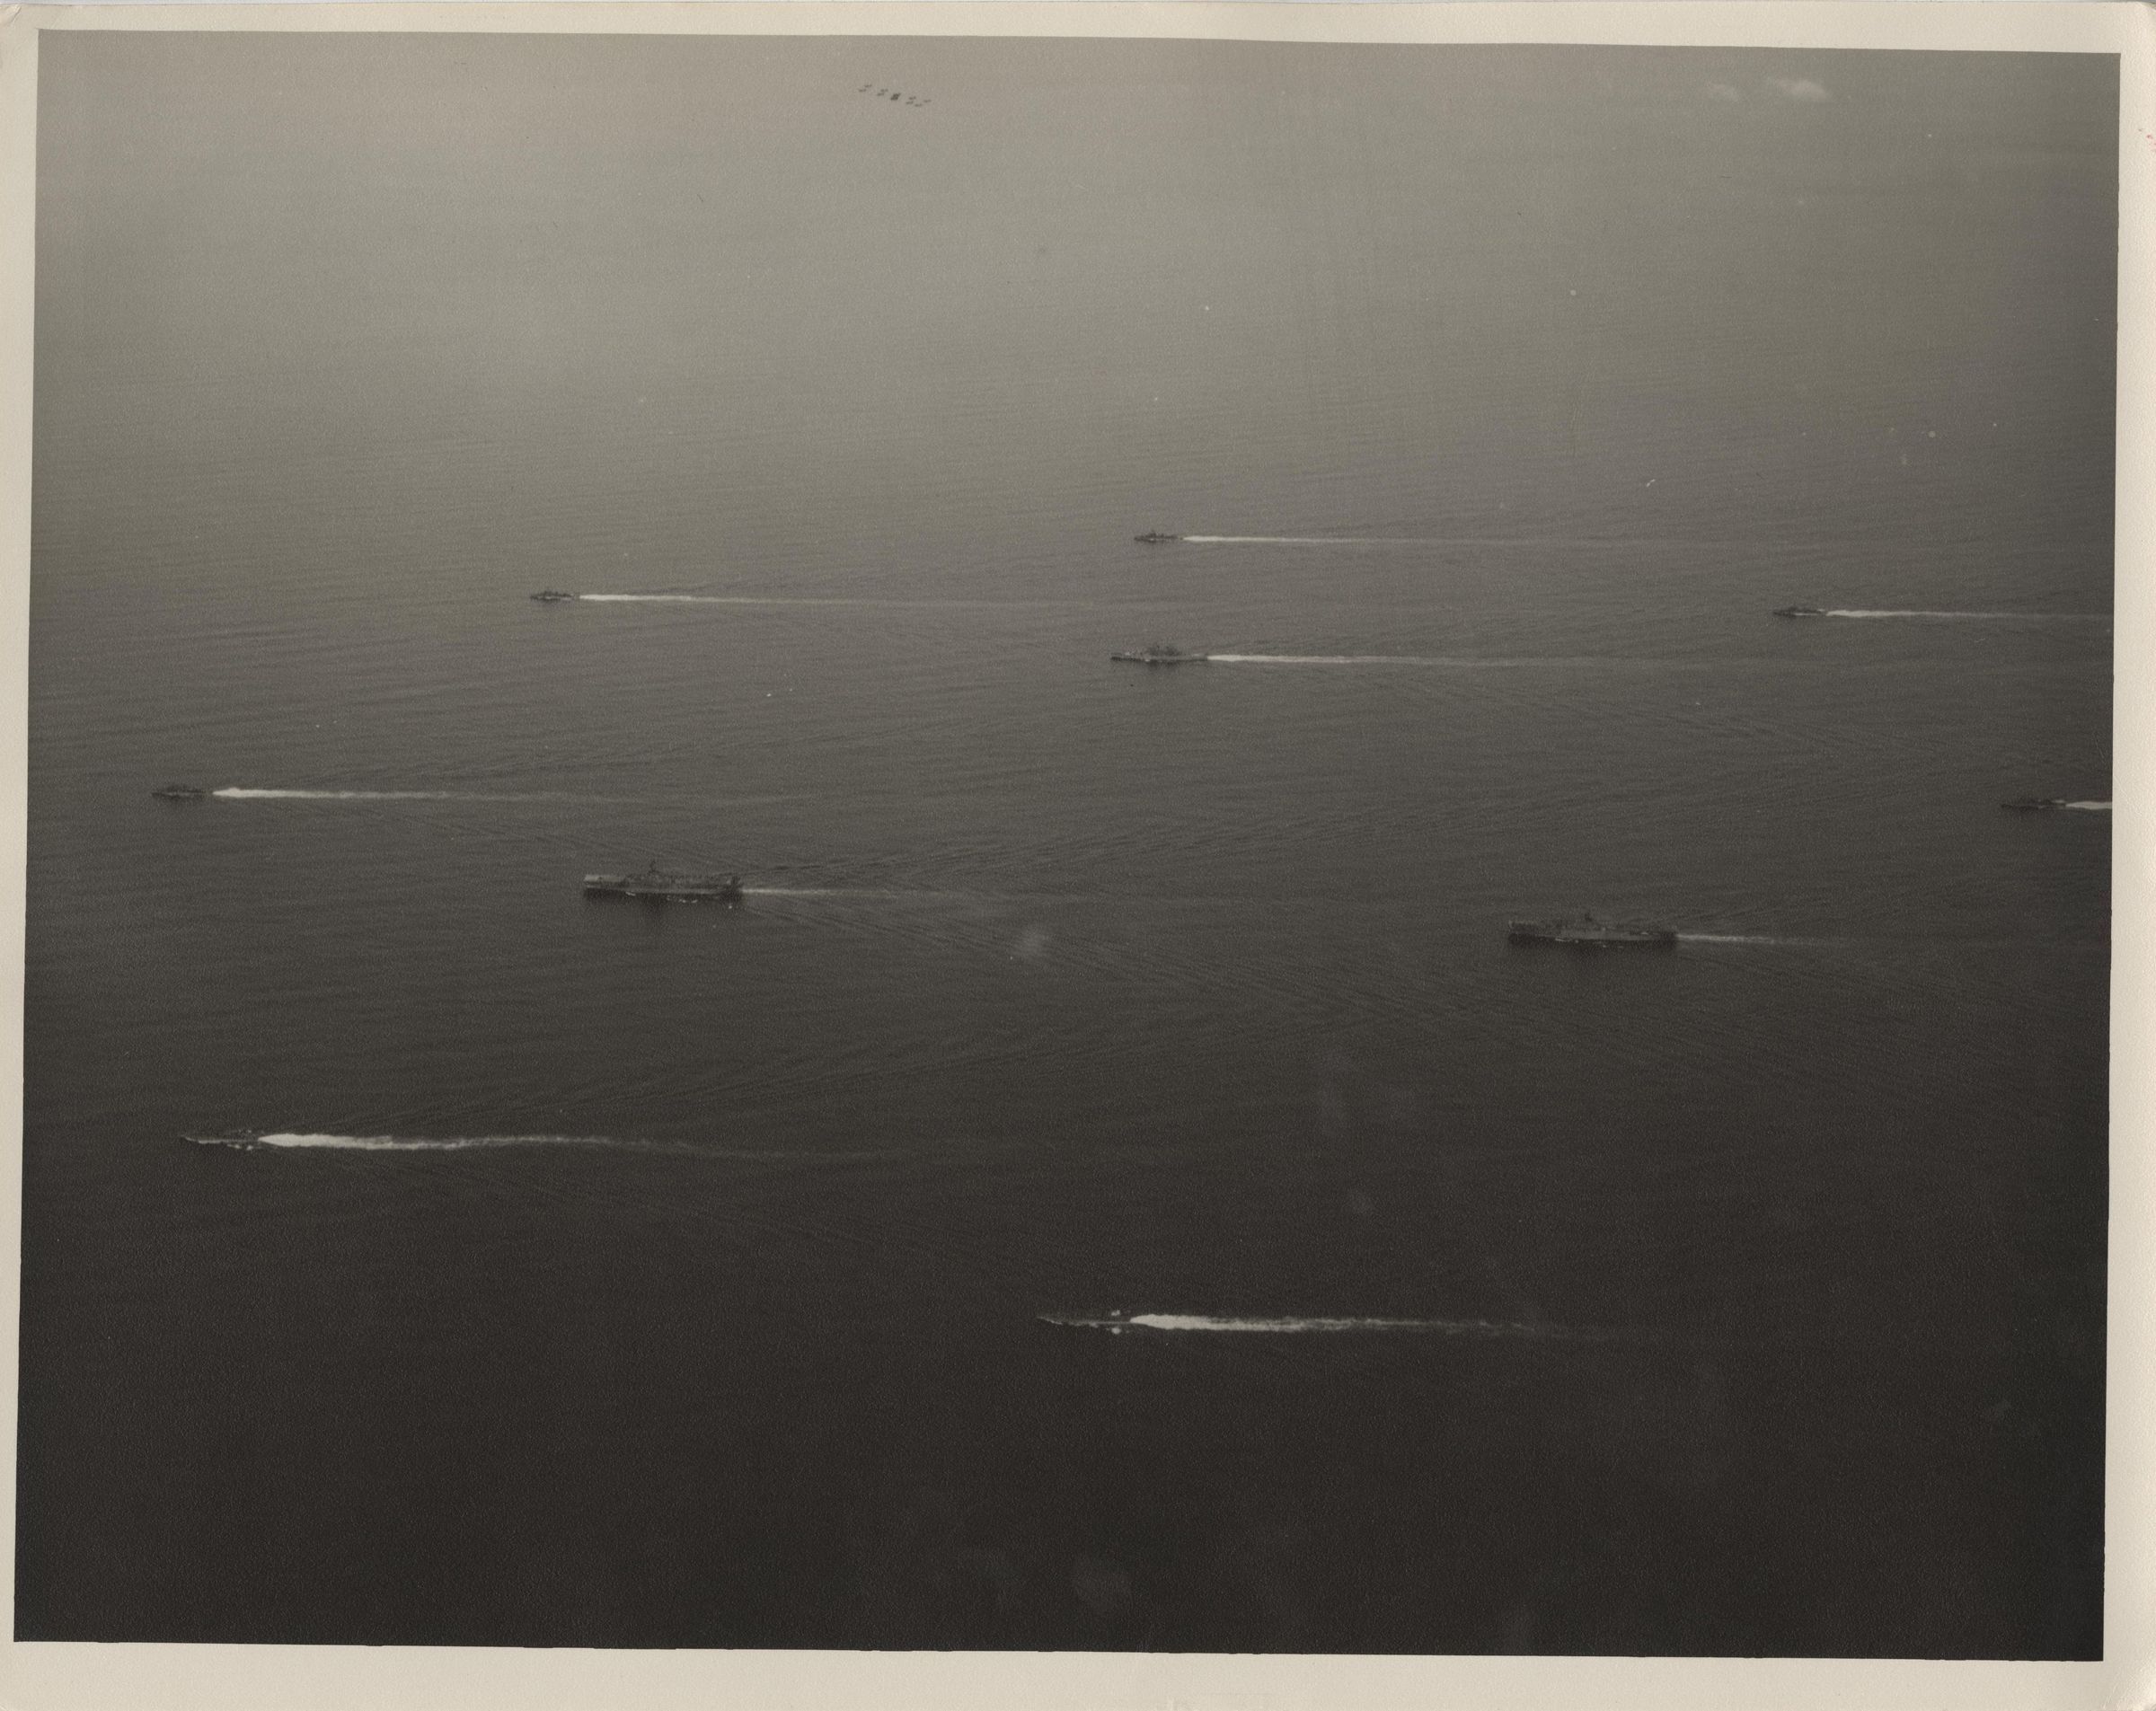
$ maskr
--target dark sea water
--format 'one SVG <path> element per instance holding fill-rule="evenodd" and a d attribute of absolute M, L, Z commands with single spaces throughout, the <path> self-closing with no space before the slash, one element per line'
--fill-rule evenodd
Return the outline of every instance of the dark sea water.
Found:
<path fill-rule="evenodd" d="M 2100 1646 L 2108 813 L 2002 814 L 2009 796 L 2109 799 L 2111 242 L 2107 65 L 1537 53 L 1441 66 L 1277 49 L 922 43 L 463 43 L 455 67 L 395 40 L 46 40 L 35 527 L 18 1633 L 25 1637 L 520 1645 L 2093 1656 Z M 1678 927 L 1674 953 L 1586 955 L 1508 947 L 1507 919 L 1586 909 Z M 743 874 L 742 908 L 587 902 L 579 876 L 649 861 Z M 765 171 L 879 218 L 873 257 L 761 213 Z M 702 251 L 627 204 L 709 172 L 729 224 Z M 1058 1327 L 1112 1312 L 1424 1323 L 1251 1332 Z M 784 110 L 845 165 L 728 167 Z M 1752 111 L 1831 129 L 1703 156 L 1700 127 Z M 1107 656 L 1154 639 L 1246 658 L 1147 671 Z M 939 92 L 903 117 L 844 104 L 863 75 Z M 1741 220 L 1693 232 L 1683 210 L 1733 174 Z M 1607 143 L 1652 187 L 1606 216 Z M 1781 75 L 1822 77 L 1836 100 L 1763 109 Z M 1776 620 L 1785 604 L 1986 615 Z M 945 161 L 862 128 L 934 119 Z M 535 604 L 542 587 L 704 600 Z M 243 1128 L 309 1142 L 241 1151 L 182 1138 Z M 710 161 L 643 154 L 679 113 Z M 1294 539 L 1141 547 L 1145 528 Z M 159 803 L 166 781 L 262 793 Z M 1580 135 L 1534 154 L 1558 98 Z M 633 327 L 593 327 L 632 278 Z"/>

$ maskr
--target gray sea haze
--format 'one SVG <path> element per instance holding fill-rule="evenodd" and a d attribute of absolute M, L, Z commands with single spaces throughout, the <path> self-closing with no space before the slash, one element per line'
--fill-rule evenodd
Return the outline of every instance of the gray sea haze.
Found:
<path fill-rule="evenodd" d="M 2007 797 L 2109 800 L 2115 61 L 2097 58 L 1027 41 L 60 35 L 42 49 L 18 1635 L 26 1638 L 576 1645 L 2077 1656 L 2099 1652 L 2108 814 L 2004 815 Z M 1509 948 L 1507 919 L 1586 909 L 1677 926 L 1674 953 L 1596 957 Z M 745 876 L 741 909 L 586 903 L 579 876 L 652 860 Z M 1215 656 L 1170 671 L 1108 662 L 1153 640 Z M 1782 622 L 1792 602 L 1872 616 Z"/>

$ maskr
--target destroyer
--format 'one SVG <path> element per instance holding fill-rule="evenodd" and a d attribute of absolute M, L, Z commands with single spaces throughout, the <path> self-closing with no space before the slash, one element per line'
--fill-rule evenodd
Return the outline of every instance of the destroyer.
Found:
<path fill-rule="evenodd" d="M 151 792 L 155 798 L 170 801 L 192 801 L 205 799 L 210 794 L 206 788 L 181 784 L 168 784 Z"/>
<path fill-rule="evenodd" d="M 582 881 L 585 895 L 614 895 L 659 901 L 710 901 L 731 904 L 740 903 L 745 892 L 738 876 L 724 877 L 664 872 L 655 862 L 642 872 L 627 875 L 588 874 Z"/>
<path fill-rule="evenodd" d="M 2073 800 L 2066 798 L 2039 798 L 2024 797 L 2011 799 L 2001 804 L 2004 809 L 2019 812 L 2032 812 L 2064 809 L 2077 806 Z"/>
<path fill-rule="evenodd" d="M 202 1146 L 219 1146 L 242 1150 L 259 1150 L 264 1146 L 261 1131 L 243 1129 L 225 1133 L 187 1133 L 182 1137 L 185 1141 Z"/>
<path fill-rule="evenodd" d="M 1134 537 L 1137 542 L 1147 544 L 1163 544 L 1180 542 L 1183 538 L 1178 534 L 1152 530 Z"/>
<path fill-rule="evenodd" d="M 1810 605 L 1798 604 L 1775 609 L 1772 615 L 1785 619 L 1818 618 L 1828 615 L 1827 610 Z"/>
<path fill-rule="evenodd" d="M 1665 948 L 1675 947 L 1678 934 L 1672 929 L 1652 925 L 1601 922 L 1589 913 L 1577 918 L 1546 922 L 1514 921 L 1509 923 L 1507 939 L 1515 945 L 1551 944 L 1586 948 Z"/>
<path fill-rule="evenodd" d="M 1150 666 L 1172 666 L 1189 663 L 1204 663 L 1207 657 L 1204 653 L 1189 652 L 1172 645 L 1155 644 L 1137 650 L 1117 652 L 1109 656 L 1110 660 Z"/>
<path fill-rule="evenodd" d="M 579 596 L 574 593 L 549 588 L 534 594 L 529 597 L 535 602 L 550 604 L 576 601 Z"/>

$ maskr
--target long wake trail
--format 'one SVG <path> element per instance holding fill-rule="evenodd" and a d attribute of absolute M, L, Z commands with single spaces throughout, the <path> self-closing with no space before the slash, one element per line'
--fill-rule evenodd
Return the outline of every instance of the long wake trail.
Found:
<path fill-rule="evenodd" d="M 641 1152 L 685 1152 L 695 1150 L 678 1143 L 595 1135 L 530 1134 L 441 1137 L 347 1134 L 302 1132 L 266 1132 L 253 1134 L 190 1134 L 185 1138 L 199 1145 L 247 1150 L 270 1149 L 368 1151 L 457 1151 L 535 1148 L 566 1148 Z"/>
<path fill-rule="evenodd" d="M 1023 607 L 1068 607 L 1079 603 L 1033 599 L 993 600 L 950 597 L 817 596 L 695 594 L 692 593 L 584 593 L 571 596 L 579 603 L 604 604 L 774 607 L 995 610 Z"/>
<path fill-rule="evenodd" d="M 1446 537 L 1390 537 L 1359 536 L 1304 537 L 1243 535 L 1185 534 L 1180 538 L 1184 542 L 1197 544 L 1247 544 L 1337 546 L 1471 544 L 1475 542 Z"/>
<path fill-rule="evenodd" d="M 449 790 L 287 789 L 231 786 L 210 791 L 212 798 L 231 800 L 529 802 L 550 801 L 591 801 L 606 799 L 570 793 L 550 792 L 521 793 L 497 793 Z"/>
<path fill-rule="evenodd" d="M 399 802 L 430 802 L 482 804 L 621 804 L 637 799 L 621 796 L 568 791 L 492 792 L 442 789 L 373 789 L 249 787 L 233 786 L 210 790 L 211 798 L 234 802 L 278 801 L 380 803 Z M 781 792 L 725 798 L 725 806 L 736 807 L 800 799 L 797 792 Z"/>
<path fill-rule="evenodd" d="M 873 890 L 866 886 L 742 886 L 742 896 L 881 896 L 885 898 L 905 898 L 908 896 L 964 896 L 964 892 L 897 892 L 894 890 Z"/>
<path fill-rule="evenodd" d="M 2110 622 L 2109 614 L 2099 613 L 1986 612 L 1915 609 L 1825 609 L 1821 615 L 1829 618 L 1850 620 L 1904 620 L 1948 622 Z"/>
<path fill-rule="evenodd" d="M 611 1136 L 539 1133 L 464 1136 L 367 1135 L 305 1132 L 267 1132 L 260 1133 L 188 1134 L 184 1138 L 196 1145 L 242 1151 L 316 1151 L 376 1153 L 422 1153 L 561 1149 L 660 1155 L 733 1162 L 822 1163 L 866 1160 L 889 1156 L 871 1151 L 798 1152 L 776 1150 L 747 1150 L 709 1147 L 685 1142 Z"/>
<path fill-rule="evenodd" d="M 1651 547 L 1704 548 L 1724 547 L 1735 543 L 1683 537 L 1462 535 L 1415 536 L 1340 535 L 1314 537 L 1191 534 L 1176 537 L 1179 542 L 1190 544 L 1270 545 L 1329 547 L 1418 546 L 1488 548 L 1648 548 Z"/>
<path fill-rule="evenodd" d="M 1148 1313 L 1100 1317 L 1042 1314 L 1043 1322 L 1071 1327 L 1174 1334 L 1321 1335 L 1414 1334 L 1452 1336 L 1600 1342 L 1643 1340 L 1650 1334 L 1600 1327 L 1497 1320 L 1373 1317 L 1241 1317 L 1202 1314 Z"/>
<path fill-rule="evenodd" d="M 1680 943 L 1802 947 L 1819 947 L 1847 943 L 1851 941 L 1829 939 L 1775 935 L 1679 931 L 1675 936 Z"/>
<path fill-rule="evenodd" d="M 1202 657 L 1208 663 L 1244 665 L 1345 666 L 1457 666 L 1507 664 L 1510 662 L 1443 657 L 1247 654 L 1243 653 L 1210 653 Z"/>

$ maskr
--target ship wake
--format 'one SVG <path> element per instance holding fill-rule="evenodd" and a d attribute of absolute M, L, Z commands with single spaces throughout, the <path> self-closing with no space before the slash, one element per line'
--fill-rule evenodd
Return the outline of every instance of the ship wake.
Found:
<path fill-rule="evenodd" d="M 1496 663 L 1433 657 L 1399 656 L 1318 656 L 1228 653 L 1214 653 L 1202 656 L 1206 662 L 1239 665 L 1326 666 L 1432 666 Z"/>
<path fill-rule="evenodd" d="M 1679 931 L 1676 936 L 1681 943 L 1771 946 L 1800 946 L 1826 944 L 1833 941 L 1821 939 L 1775 935 Z"/>
<path fill-rule="evenodd" d="M 303 1132 L 273 1132 L 260 1133 L 190 1133 L 183 1138 L 199 1146 L 238 1151 L 343 1151 L 371 1153 L 418 1153 L 565 1150 L 654 1155 L 733 1163 L 826 1164 L 872 1161 L 889 1156 L 871 1150 L 817 1151 L 711 1147 L 686 1142 L 614 1136 L 542 1133 L 455 1136 L 367 1135 Z"/>
<path fill-rule="evenodd" d="M 596 604 L 767 604 L 762 600 L 747 597 L 684 594 L 583 593 L 574 596 L 579 602 Z"/>
<path fill-rule="evenodd" d="M 1515 1321 L 1382 1317 L 1244 1317 L 1182 1313 L 1143 1313 L 1095 1316 L 1042 1314 L 1043 1322 L 1073 1327 L 1162 1333 L 1296 1335 L 1415 1334 L 1452 1336 L 1578 1341 L 1621 1341 L 1634 1334 L 1604 1328 Z"/>
<path fill-rule="evenodd" d="M 1446 537 L 1381 537 L 1361 536 L 1303 537 L 1186 534 L 1179 538 L 1185 542 L 1199 544 L 1268 544 L 1310 546 L 1434 545 L 1453 543 Z"/>
<path fill-rule="evenodd" d="M 529 1134 L 443 1137 L 346 1134 L 299 1132 L 270 1132 L 258 1134 L 190 1134 L 186 1138 L 199 1145 L 228 1147 L 236 1150 L 316 1150 L 376 1152 L 420 1152 L 483 1151 L 529 1148 L 563 1148 L 643 1152 L 691 1151 L 676 1143 L 596 1135 Z"/>
<path fill-rule="evenodd" d="M 1000 903 L 1007 900 L 1002 894 L 966 891 L 864 887 L 766 886 L 745 886 L 742 892 L 745 897 L 765 897 L 782 899 L 836 899 L 915 900 L 973 903 Z"/>
<path fill-rule="evenodd" d="M 1823 617 L 1853 620 L 1904 620 L 1948 622 L 2109 622 L 2108 614 L 2094 613 L 2029 613 L 1925 610 L 1922 609 L 1825 609 Z"/>
<path fill-rule="evenodd" d="M 877 596 L 740 595 L 686 593 L 583 593 L 570 597 L 580 603 L 757 607 L 858 608 L 990 610 L 1017 607 L 1065 607 L 1074 602 L 1027 599 L 992 600 L 932 596 L 915 598 Z"/>
<path fill-rule="evenodd" d="M 493 793 L 446 790 L 384 790 L 256 788 L 234 786 L 216 789 L 209 793 L 216 798 L 228 800 L 384 801 L 527 802 L 552 800 L 585 800 L 596 799 L 553 793 Z"/>
<path fill-rule="evenodd" d="M 1740 543 L 1710 538 L 1671 536 L 1522 535 L 1518 534 L 1411 536 L 1340 535 L 1312 537 L 1189 534 L 1170 537 L 1174 541 L 1190 544 L 1270 545 L 1325 547 L 1401 546 L 1514 549 L 1573 548 L 1610 549 L 1676 548 L 1683 549 L 1725 548 Z"/>

